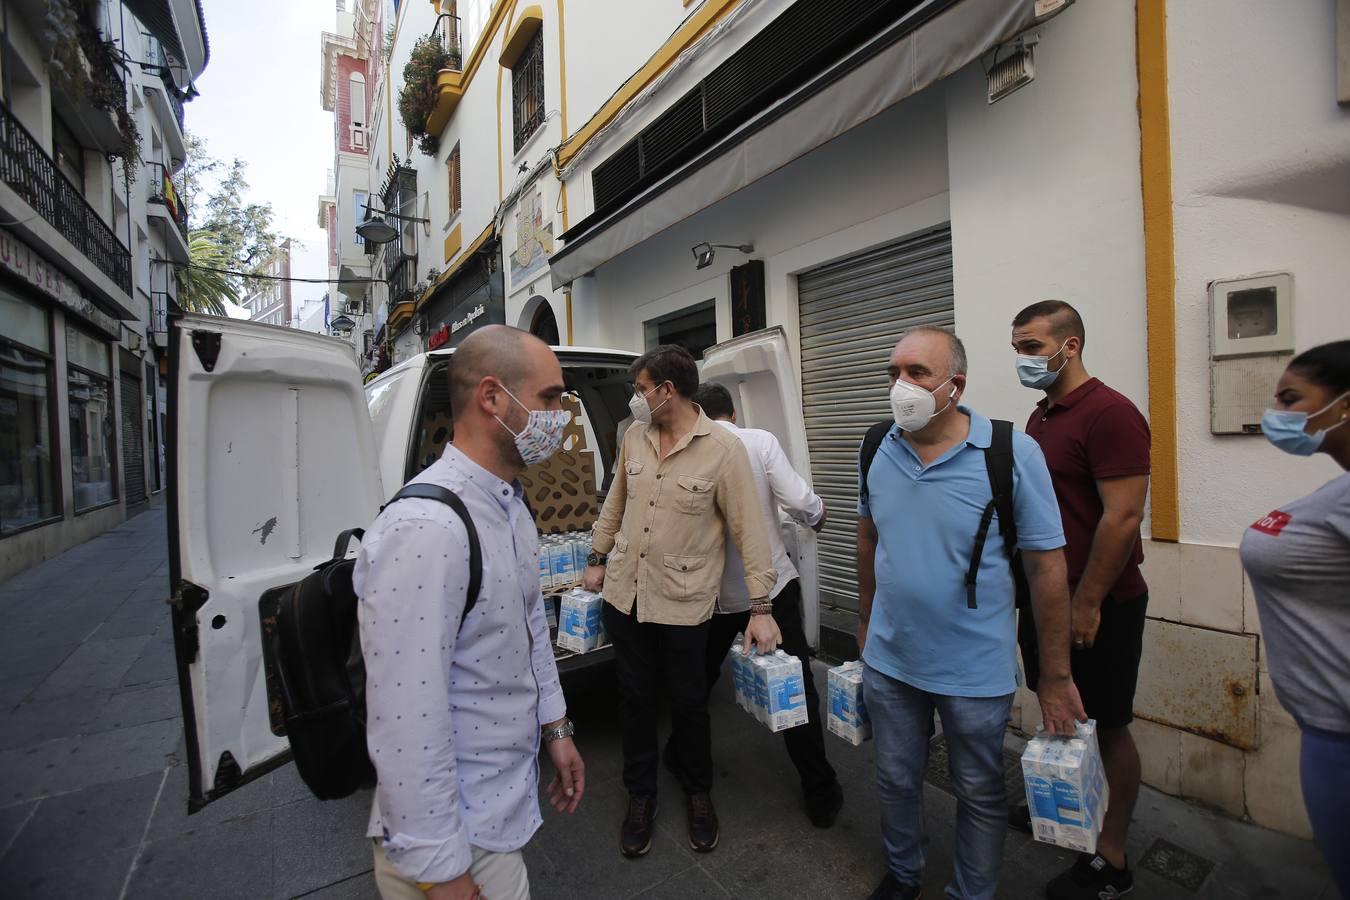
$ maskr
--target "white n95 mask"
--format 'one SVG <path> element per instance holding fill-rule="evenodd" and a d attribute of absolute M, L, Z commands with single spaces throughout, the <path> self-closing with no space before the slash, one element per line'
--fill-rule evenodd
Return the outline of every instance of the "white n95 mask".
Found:
<path fill-rule="evenodd" d="M 950 406 L 956 392 L 954 386 L 948 396 L 948 401 L 941 410 L 937 410 L 934 393 L 920 386 L 898 379 L 890 391 L 890 402 L 893 416 L 899 428 L 907 432 L 918 431 L 925 427 L 937 413 L 943 411 Z M 951 381 L 950 377 L 940 385 L 939 389 Z"/>

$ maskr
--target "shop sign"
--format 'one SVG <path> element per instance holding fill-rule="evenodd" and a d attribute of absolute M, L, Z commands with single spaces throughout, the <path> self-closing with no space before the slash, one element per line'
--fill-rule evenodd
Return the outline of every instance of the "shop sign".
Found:
<path fill-rule="evenodd" d="M 428 350 L 435 350 L 449 342 L 455 334 L 469 327 L 481 317 L 486 314 L 486 308 L 483 303 L 479 303 L 462 318 L 449 323 L 444 323 L 428 338 Z"/>
<path fill-rule="evenodd" d="M 0 266 L 57 301 L 63 306 L 79 315 L 108 334 L 115 336 L 119 334 L 118 322 L 82 295 L 78 287 L 60 271 L 22 241 L 7 231 L 0 229 Z"/>

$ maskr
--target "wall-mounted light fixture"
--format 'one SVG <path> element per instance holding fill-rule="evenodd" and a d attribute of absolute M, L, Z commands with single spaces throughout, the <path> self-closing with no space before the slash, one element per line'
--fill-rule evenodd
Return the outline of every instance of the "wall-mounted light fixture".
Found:
<path fill-rule="evenodd" d="M 408 221 L 429 224 L 430 220 L 426 218 L 400 215 L 395 213 L 373 209 L 366 205 L 366 219 L 355 228 L 356 232 L 363 240 L 376 244 L 388 244 L 399 238 L 399 231 L 381 217 L 402 221 Z"/>
<path fill-rule="evenodd" d="M 696 269 L 702 270 L 712 264 L 715 256 L 715 248 L 721 248 L 736 249 L 744 254 L 754 253 L 754 244 L 715 244 L 703 242 L 692 246 L 691 251 L 695 257 Z"/>

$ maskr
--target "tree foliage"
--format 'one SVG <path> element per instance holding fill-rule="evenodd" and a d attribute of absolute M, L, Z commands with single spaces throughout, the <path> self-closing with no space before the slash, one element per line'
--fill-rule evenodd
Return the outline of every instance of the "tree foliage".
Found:
<path fill-rule="evenodd" d="M 216 270 L 230 268 L 231 260 L 214 232 L 199 229 L 189 232 L 189 267 L 178 269 L 178 283 L 177 302 L 185 311 L 226 316 L 225 301 L 238 305 L 240 298 L 239 291 L 230 277 Z"/>
<path fill-rule="evenodd" d="M 429 34 L 418 39 L 413 47 L 410 58 L 403 71 L 404 84 L 398 96 L 398 109 L 404 125 L 418 142 L 419 148 L 424 154 L 434 156 L 439 148 L 439 136 L 427 133 L 427 121 L 435 107 L 438 93 L 437 75 L 440 71 L 450 66 L 459 51 L 448 52 L 437 35 Z"/>

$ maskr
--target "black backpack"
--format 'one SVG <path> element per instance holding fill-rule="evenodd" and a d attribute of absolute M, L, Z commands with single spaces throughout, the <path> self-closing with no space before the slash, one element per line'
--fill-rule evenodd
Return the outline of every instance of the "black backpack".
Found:
<path fill-rule="evenodd" d="M 1023 610 L 1029 606 L 1030 594 L 1019 550 L 1013 501 L 1013 475 L 1012 422 L 992 419 L 992 437 L 990 446 L 985 450 L 985 461 L 992 496 L 983 513 L 974 541 L 970 564 L 965 579 L 967 607 L 976 609 L 976 582 L 985 542 L 994 513 L 998 512 L 1000 531 L 1010 562 L 1014 581 L 1016 607 Z M 865 436 L 860 453 L 860 493 L 865 502 L 868 498 L 868 472 L 882 442 L 894 423 L 889 419 L 872 425 Z"/>
<path fill-rule="evenodd" d="M 286 735 L 300 776 L 318 799 L 338 799 L 375 783 L 375 770 L 369 758 L 366 739 L 365 670 L 357 619 L 357 601 L 352 582 L 355 560 L 346 558 L 351 537 L 363 538 L 363 529 L 348 529 L 337 536 L 333 556 L 299 582 L 267 591 L 260 602 L 265 664 L 274 733 Z M 460 627 L 477 601 L 481 582 L 481 551 L 477 531 L 468 511 L 457 494 L 437 485 L 418 483 L 405 486 L 389 502 L 410 498 L 438 500 L 454 509 L 465 525 L 469 548 L 469 584 Z"/>

